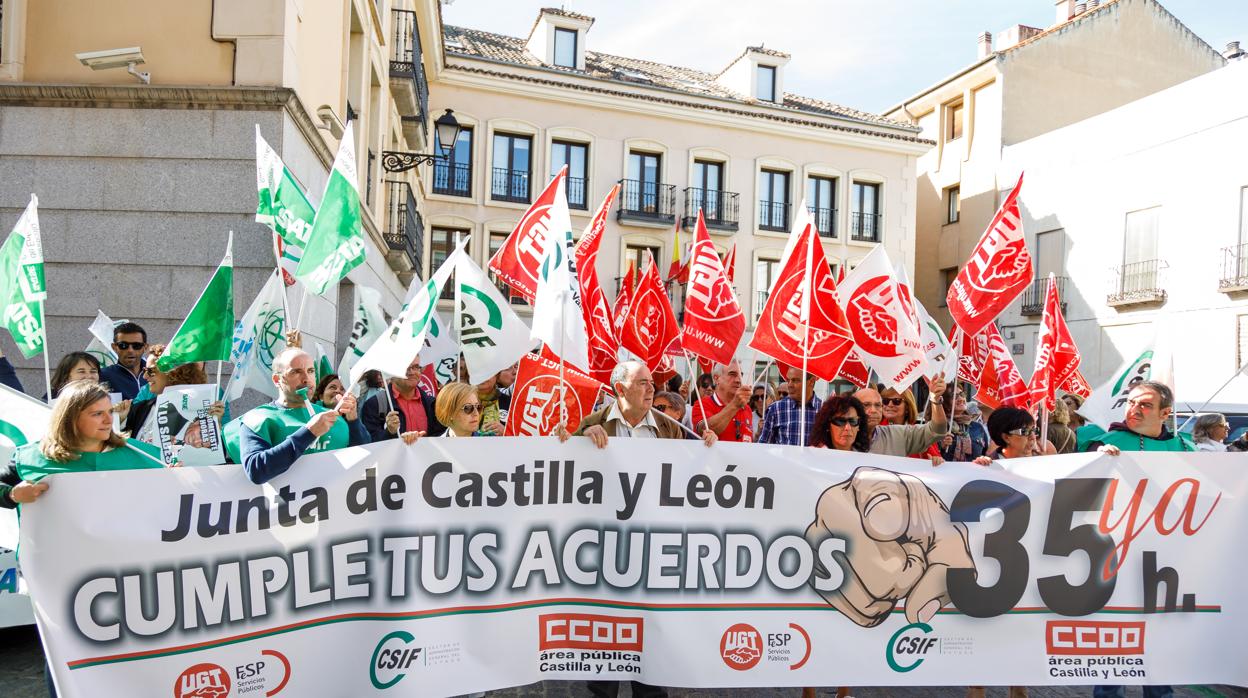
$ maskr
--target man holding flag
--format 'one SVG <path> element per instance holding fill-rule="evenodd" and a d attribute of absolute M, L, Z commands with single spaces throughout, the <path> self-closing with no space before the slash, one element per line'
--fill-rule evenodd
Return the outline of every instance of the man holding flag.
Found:
<path fill-rule="evenodd" d="M 306 351 L 291 348 L 281 353 L 274 361 L 272 379 L 279 396 L 274 402 L 256 407 L 226 426 L 226 447 L 231 459 L 242 464 L 249 479 L 256 484 L 262 484 L 282 474 L 303 454 L 327 451 L 370 443 L 370 439 L 361 422 L 357 419 L 356 398 L 350 392 L 344 395 L 332 411 L 313 404 L 308 395 L 316 381 L 313 359 Z"/>

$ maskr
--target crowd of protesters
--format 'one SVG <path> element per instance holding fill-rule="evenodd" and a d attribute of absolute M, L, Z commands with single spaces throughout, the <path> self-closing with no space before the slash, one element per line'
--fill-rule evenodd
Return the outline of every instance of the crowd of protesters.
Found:
<path fill-rule="evenodd" d="M 721 365 L 692 382 L 677 376 L 658 386 L 645 364 L 624 360 L 615 369 L 599 403 L 570 433 L 561 426 L 555 433 L 563 440 L 582 435 L 600 449 L 617 438 L 701 439 L 708 448 L 720 441 L 820 448 L 924 459 L 936 466 L 953 461 L 987 466 L 1009 459 L 1097 450 L 1112 456 L 1125 451 L 1248 451 L 1245 437 L 1225 445 L 1230 428 L 1225 416 L 1216 413 L 1197 415 L 1191 437 L 1173 429 L 1174 395 L 1167 385 L 1151 381 L 1138 382 L 1128 395 L 1122 420 L 1100 429 L 1079 412 L 1084 402 L 1076 395 L 1063 395 L 1041 425 L 1034 413 L 1011 407 L 988 410 L 938 376 L 926 383 L 921 408 L 913 392 L 879 386 L 818 396 L 816 377 L 793 369 L 782 383 L 748 382 L 737 362 Z M 358 396 L 336 375 L 317 376 L 312 357 L 301 349 L 298 333 L 289 335 L 288 348 L 274 359 L 272 378 L 278 397 L 231 420 L 224 402 L 213 403 L 209 413 L 224 422 L 226 456 L 258 484 L 280 477 L 303 455 L 393 439 L 413 444 L 423 437 L 489 437 L 503 435 L 511 403 L 516 367 L 508 368 L 475 385 L 467 382 L 467 369 L 461 365 L 458 379 L 432 391 L 422 384 L 422 365 L 414 358 L 404 376 L 386 380 L 376 372 L 366 374 Z M 144 328 L 129 322 L 117 326 L 112 347 L 118 361 L 104 368 L 93 354 L 75 351 L 62 358 L 51 377 L 52 421 L 43 440 L 19 448 L 0 475 L 0 507 L 35 504 L 49 486 L 43 479 L 53 473 L 164 467 L 157 444 L 154 404 L 168 386 L 209 383 L 203 364 L 190 362 L 163 372 L 157 364 L 166 347 L 148 343 Z M 0 383 L 21 391 L 12 363 L 0 355 Z M 614 696 L 619 688 L 614 682 L 589 682 L 590 695 Z M 633 695 L 663 696 L 666 689 L 633 682 Z M 1097 686 L 1094 696 L 1121 696 L 1121 687 Z M 1169 696 L 1169 687 L 1145 687 L 1145 696 Z M 1010 696 L 1026 696 L 1026 689 L 1012 686 Z M 984 689 L 972 686 L 969 695 L 982 695 Z"/>

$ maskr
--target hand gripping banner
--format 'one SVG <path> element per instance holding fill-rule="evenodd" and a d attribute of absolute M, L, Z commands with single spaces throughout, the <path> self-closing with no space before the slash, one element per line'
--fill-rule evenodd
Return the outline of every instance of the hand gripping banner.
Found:
<path fill-rule="evenodd" d="M 237 466 L 54 475 L 48 493 L 22 511 L 20 553 L 50 663 L 62 696 L 313 696 L 448 696 L 551 680 L 637 680 L 665 686 L 959 685 L 1248 684 L 1239 632 L 1248 618 L 1242 599 L 1242 533 L 1248 525 L 1248 477 L 1237 454 L 1085 454 L 1005 461 L 990 468 L 952 462 L 934 470 L 922 461 L 816 449 L 615 438 L 601 451 L 587 440 L 519 437 L 399 440 L 308 456 L 266 486 L 251 485 Z"/>

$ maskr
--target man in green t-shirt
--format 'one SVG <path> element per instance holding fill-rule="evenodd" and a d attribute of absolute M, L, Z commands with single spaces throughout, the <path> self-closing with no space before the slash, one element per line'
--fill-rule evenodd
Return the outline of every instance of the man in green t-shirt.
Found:
<path fill-rule="evenodd" d="M 1166 427 L 1173 413 L 1173 392 L 1166 384 L 1155 381 L 1141 381 L 1128 394 L 1123 422 L 1112 423 L 1107 432 L 1089 440 L 1086 450 L 1097 450 L 1114 456 L 1123 451 L 1153 451 L 1167 452 L 1196 451 L 1195 447 L 1185 434 L 1170 432 Z"/>
<path fill-rule="evenodd" d="M 321 452 L 370 443 L 367 432 L 357 417 L 356 398 L 348 392 L 332 410 L 314 404 L 306 395 L 316 382 L 314 362 L 309 354 L 300 349 L 287 349 L 275 358 L 273 364 L 273 380 L 280 396 L 274 402 L 254 408 L 226 426 L 226 446 L 231 459 L 242 464 L 249 479 L 258 484 L 266 482 L 283 473 L 304 453 Z"/>

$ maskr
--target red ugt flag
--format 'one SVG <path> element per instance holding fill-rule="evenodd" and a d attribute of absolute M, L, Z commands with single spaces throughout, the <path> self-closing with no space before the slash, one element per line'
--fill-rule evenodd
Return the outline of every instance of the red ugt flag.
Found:
<path fill-rule="evenodd" d="M 729 283 L 733 283 L 735 279 L 736 253 L 736 245 L 735 241 L 724 259 L 723 264 Z"/>
<path fill-rule="evenodd" d="M 846 317 L 836 298 L 836 286 L 821 245 L 814 237 L 813 226 L 807 222 L 770 293 L 749 346 L 779 362 L 800 368 L 805 365 L 808 372 L 828 381 L 834 380 L 854 345 Z M 807 268 L 812 272 L 807 279 Z"/>
<path fill-rule="evenodd" d="M 613 308 L 613 330 L 617 339 L 622 337 L 623 331 L 629 312 L 636 284 L 635 277 L 635 271 L 633 262 L 630 258 L 627 270 L 621 282 Z"/>
<path fill-rule="evenodd" d="M 1045 303 L 1038 341 L 1035 367 L 1030 386 L 1032 404 L 1043 403 L 1046 409 L 1051 410 L 1055 407 L 1055 392 L 1060 386 L 1067 385 L 1078 371 L 1081 356 L 1070 334 L 1061 311 L 1059 295 L 1055 278 L 1050 274 L 1047 285 Z"/>
<path fill-rule="evenodd" d="M 685 305 L 685 324 L 681 337 L 681 344 L 684 350 L 718 364 L 727 364 L 731 361 L 745 329 L 745 318 L 706 228 L 701 208 L 699 209 L 691 258 Z"/>
<path fill-rule="evenodd" d="M 604 383 L 608 382 L 610 374 L 615 365 L 619 344 L 610 307 L 601 286 L 596 267 L 596 259 L 611 204 L 619 189 L 618 183 L 607 195 L 577 244 L 575 250 L 582 302 L 582 308 L 588 333 L 591 376 Z"/>
<path fill-rule="evenodd" d="M 640 358 L 652 372 L 657 370 L 669 345 L 680 337 L 676 317 L 658 274 L 656 264 L 652 256 L 647 252 L 648 264 L 632 294 L 627 315 L 620 337 L 622 346 Z"/>
<path fill-rule="evenodd" d="M 976 335 L 999 315 L 1001 311 L 1023 292 L 1033 277 L 1031 256 L 1026 248 L 1019 209 L 1018 198 L 1023 179 L 1022 175 L 995 215 L 964 266 L 951 285 L 947 297 L 947 304 L 954 321 L 968 337 Z"/>
<path fill-rule="evenodd" d="M 565 165 L 535 200 L 502 245 L 488 262 L 488 267 L 515 292 L 520 295 L 530 304 L 534 304 L 537 285 L 538 274 L 545 252 L 544 243 L 546 239 L 558 239 L 554 233 L 548 235 L 548 229 L 551 223 L 551 211 L 560 182 L 566 176 L 567 168 Z M 560 231 L 555 231 L 559 236 L 564 234 Z"/>
<path fill-rule="evenodd" d="M 1030 407 L 1031 399 L 1030 392 L 1004 342 L 994 322 L 984 329 L 983 333 L 986 338 L 989 351 L 989 356 L 980 378 L 981 389 L 986 388 L 990 391 L 996 389 L 998 405 L 989 405 L 993 407 L 1003 405 L 1025 409 Z"/>
<path fill-rule="evenodd" d="M 558 361 L 530 353 L 521 359 L 512 393 L 511 406 L 504 432 L 504 436 L 542 436 L 554 434 L 558 426 L 562 411 L 560 407 L 560 366 Z M 566 364 L 563 370 L 566 392 L 563 403 L 566 408 L 567 421 L 565 425 L 569 433 L 574 432 L 581 420 L 591 413 L 601 386 L 598 381 Z"/>

